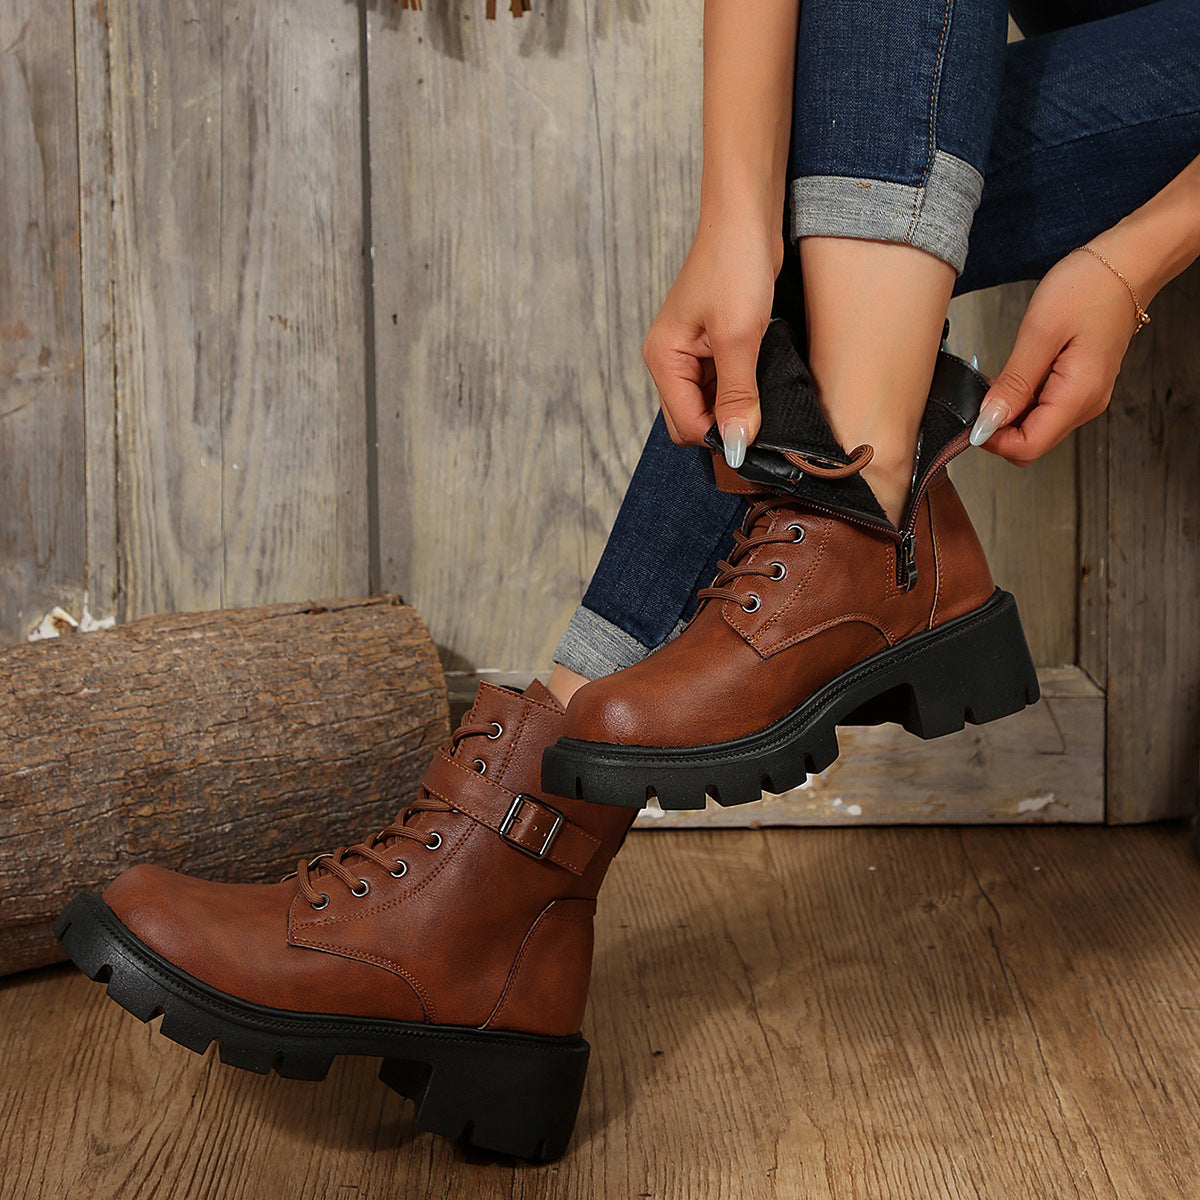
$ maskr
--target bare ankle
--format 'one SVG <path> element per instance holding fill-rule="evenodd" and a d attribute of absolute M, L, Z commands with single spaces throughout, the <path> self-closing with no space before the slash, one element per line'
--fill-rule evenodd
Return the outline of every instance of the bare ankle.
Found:
<path fill-rule="evenodd" d="M 565 708 L 576 691 L 590 681 L 585 677 L 560 664 L 556 664 L 547 684 L 547 688 Z"/>

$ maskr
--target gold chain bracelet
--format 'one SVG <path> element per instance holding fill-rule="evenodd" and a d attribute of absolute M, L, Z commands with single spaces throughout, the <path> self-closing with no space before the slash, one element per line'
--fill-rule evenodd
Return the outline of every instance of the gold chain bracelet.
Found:
<path fill-rule="evenodd" d="M 1135 334 L 1150 322 L 1150 317 L 1141 304 L 1132 286 L 1123 273 L 1119 270 L 1102 254 L 1088 243 L 1076 248 L 1085 251 L 1092 255 L 1113 273 L 1124 285 L 1128 290 L 1136 311 L 1136 321 Z"/>

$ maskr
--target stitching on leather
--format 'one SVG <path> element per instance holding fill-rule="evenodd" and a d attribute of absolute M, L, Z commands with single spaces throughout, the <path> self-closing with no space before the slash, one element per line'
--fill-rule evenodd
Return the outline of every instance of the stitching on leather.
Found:
<path fill-rule="evenodd" d="M 936 491 L 940 491 L 948 477 L 943 475 L 942 479 L 937 480 L 927 489 L 926 496 L 928 518 L 930 527 L 934 561 L 934 593 L 927 628 L 932 629 L 936 622 L 942 580 L 941 571 L 941 546 L 938 531 L 938 524 L 934 518 L 933 497 Z"/>
<path fill-rule="evenodd" d="M 794 645 L 818 635 L 823 632 L 843 624 L 862 623 L 877 631 L 890 648 L 896 641 L 888 629 L 881 627 L 876 616 L 865 612 L 851 612 L 831 618 L 821 624 L 796 635 L 772 649 L 772 656 Z"/>
<path fill-rule="evenodd" d="M 795 606 L 801 594 L 816 572 L 819 565 L 823 558 L 825 549 L 833 528 L 833 521 L 827 521 L 823 530 L 810 566 L 779 609 L 761 626 L 755 636 L 756 641 L 760 639 L 771 629 L 780 622 L 784 615 Z"/>
<path fill-rule="evenodd" d="M 511 998 L 513 989 L 519 975 L 519 971 L 522 964 L 538 930 L 542 927 L 544 922 L 556 921 L 567 924 L 592 925 L 594 918 L 593 913 L 575 915 L 552 912 L 554 905 L 564 903 L 562 899 L 550 901 L 538 916 L 526 936 L 510 971 L 500 996 L 492 1012 L 480 1028 L 487 1028 L 501 1016 Z"/>
<path fill-rule="evenodd" d="M 770 656 L 761 644 L 766 635 L 797 602 L 801 594 L 814 575 L 823 557 L 826 544 L 832 532 L 833 522 L 826 520 L 809 566 L 805 573 L 792 588 L 781 606 L 762 624 L 752 633 L 747 627 L 753 622 L 743 620 L 744 624 L 740 624 L 727 615 L 727 611 L 722 613 L 727 622 L 736 631 L 764 658 Z M 776 652 L 774 647 L 769 653 Z"/>
<path fill-rule="evenodd" d="M 525 936 L 499 996 L 491 1013 L 479 1028 L 486 1028 L 499 1016 L 509 997 L 521 965 L 536 933 L 544 921 L 550 919 L 548 915 L 554 901 L 550 901 L 539 914 Z"/>
<path fill-rule="evenodd" d="M 398 964 L 381 956 L 362 953 L 350 947 L 346 947 L 333 943 L 310 941 L 297 944 L 320 950 L 329 951 L 356 961 L 372 963 L 388 970 L 406 981 L 416 994 L 426 1019 L 431 1022 L 435 1021 L 435 1014 L 426 991 L 416 978 Z"/>

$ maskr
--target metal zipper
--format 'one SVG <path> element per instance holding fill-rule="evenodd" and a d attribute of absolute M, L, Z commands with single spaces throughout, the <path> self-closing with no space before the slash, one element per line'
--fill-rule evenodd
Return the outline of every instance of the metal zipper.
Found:
<path fill-rule="evenodd" d="M 897 586 L 906 591 L 911 590 L 919 580 L 916 560 L 915 529 L 920 503 L 934 474 L 965 449 L 969 442 L 969 430 L 964 430 L 939 452 L 922 477 L 916 490 L 910 499 L 908 515 L 902 529 L 856 514 L 850 514 L 822 504 L 804 499 L 804 505 L 812 510 L 857 526 L 887 538 L 895 544 L 897 559 Z"/>

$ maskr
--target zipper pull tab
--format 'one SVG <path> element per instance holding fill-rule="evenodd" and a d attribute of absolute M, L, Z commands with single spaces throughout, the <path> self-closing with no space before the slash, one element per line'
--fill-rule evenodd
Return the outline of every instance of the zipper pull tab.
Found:
<path fill-rule="evenodd" d="M 897 545 L 897 582 L 899 587 L 906 591 L 910 590 L 916 585 L 918 578 L 918 572 L 915 554 L 915 534 L 911 531 L 907 531 L 902 536 L 900 541 Z"/>

